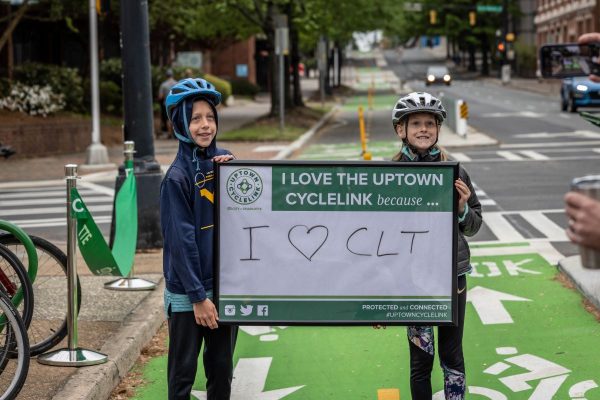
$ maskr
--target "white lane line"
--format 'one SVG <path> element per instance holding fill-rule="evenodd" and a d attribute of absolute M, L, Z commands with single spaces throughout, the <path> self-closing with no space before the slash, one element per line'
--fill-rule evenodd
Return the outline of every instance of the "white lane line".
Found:
<path fill-rule="evenodd" d="M 550 159 L 553 161 L 571 161 L 592 160 L 596 160 L 599 158 L 593 154 L 589 156 L 581 156 L 559 157 L 554 157 Z M 508 161 L 504 158 L 488 158 L 484 159 L 476 159 L 472 160 L 472 163 L 477 163 L 504 162 Z M 522 159 L 519 161 L 530 162 L 535 162 L 535 160 L 527 159 Z M 517 160 L 512 160 L 515 161 Z"/>
<path fill-rule="evenodd" d="M 484 222 L 496 237 L 500 241 L 520 241 L 525 239 L 503 216 L 501 212 L 489 212 L 484 214 Z"/>
<path fill-rule="evenodd" d="M 567 239 L 566 233 L 563 228 L 558 225 L 542 213 L 538 211 L 528 211 L 520 214 L 524 219 L 534 227 L 545 235 L 549 240 L 558 241 L 563 241 Z"/>
<path fill-rule="evenodd" d="M 450 154 L 450 158 L 456 161 L 463 162 L 468 162 L 472 159 L 465 154 L 460 152 L 453 152 L 451 153 Z"/>
<path fill-rule="evenodd" d="M 115 193 L 114 189 L 100 185 L 91 182 L 87 182 L 83 181 L 84 182 L 79 182 L 78 186 L 93 190 L 99 193 L 105 194 L 109 196 L 114 197 Z"/>
<path fill-rule="evenodd" d="M 479 201 L 482 206 L 494 206 L 498 204 L 494 201 L 495 200 L 490 199 L 483 199 Z"/>
<path fill-rule="evenodd" d="M 542 154 L 535 151 L 529 150 L 522 150 L 524 151 L 520 151 L 520 153 L 527 157 L 528 157 L 535 160 L 549 160 L 550 158 Z"/>
<path fill-rule="evenodd" d="M 46 198 L 40 199 L 22 200 L 7 200 L 9 201 L 0 200 L 0 208 L 8 207 L 23 206 L 49 205 L 56 204 L 66 204 L 66 193 L 64 198 Z M 112 198 L 105 196 L 100 197 L 94 196 L 88 196 L 84 198 L 85 204 L 98 203 L 112 203 Z"/>
<path fill-rule="evenodd" d="M 588 146 L 593 146 L 600 145 L 600 141 L 596 140 L 591 141 L 585 141 L 563 142 L 551 142 L 543 144 L 544 148 L 553 147 L 565 147 Z M 534 143 L 520 143 L 518 144 L 504 144 L 500 145 L 500 148 L 507 149 L 512 149 L 532 147 L 538 146 Z"/>
<path fill-rule="evenodd" d="M 523 157 L 522 157 L 517 154 L 513 152 L 507 151 L 497 151 L 496 154 L 508 160 L 515 161 L 519 161 L 523 160 Z"/>
<path fill-rule="evenodd" d="M 21 220 L 17 221 L 20 228 L 35 228 L 50 227 L 54 227 L 67 226 L 66 218 L 49 218 L 45 219 Z M 94 218 L 94 222 L 97 224 L 104 224 L 111 223 L 112 217 L 108 215 L 106 216 L 99 216 Z"/>
<path fill-rule="evenodd" d="M 537 253 L 544 257 L 549 264 L 556 265 L 564 256 L 546 239 L 527 239 L 528 246 L 492 247 L 475 247 L 471 248 L 471 256 L 494 256 L 505 255 L 526 254 Z M 493 241 L 471 242 L 469 243 L 486 244 L 492 245 L 501 243 L 497 241 Z"/>
<path fill-rule="evenodd" d="M 8 216 L 24 215 L 41 214 L 66 214 L 67 210 L 66 205 L 63 207 L 52 207 L 36 208 L 32 208 L 13 210 L 0 210 L 0 218 L 4 218 Z M 112 211 L 112 204 L 106 205 L 94 206 L 88 207 L 88 210 L 93 213 L 96 212 L 101 212 Z"/>
<path fill-rule="evenodd" d="M 61 190 L 47 190 L 49 191 L 30 190 L 7 193 L 0 194 L 0 200 L 4 200 L 25 198 L 40 197 L 42 196 L 46 198 L 50 197 L 61 196 L 66 199 L 66 188 Z M 95 192 L 84 189 L 83 190 L 79 190 L 79 192 L 82 196 L 95 194 Z"/>
<path fill-rule="evenodd" d="M 253 152 L 277 152 L 282 150 L 286 148 L 288 146 L 284 145 L 265 145 L 263 146 L 259 146 L 253 149 Z"/>

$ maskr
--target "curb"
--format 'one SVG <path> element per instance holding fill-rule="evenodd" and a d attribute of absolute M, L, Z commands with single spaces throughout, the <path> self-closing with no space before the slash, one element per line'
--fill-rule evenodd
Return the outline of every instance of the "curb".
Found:
<path fill-rule="evenodd" d="M 338 111 L 340 110 L 341 106 L 340 104 L 337 104 L 325 115 L 312 127 L 301 136 L 281 151 L 271 159 L 274 160 L 281 160 L 286 159 L 291 156 L 291 154 L 305 145 L 308 140 L 312 138 L 317 131 Z"/>
<path fill-rule="evenodd" d="M 108 356 L 108 361 L 93 368 L 80 368 L 67 380 L 63 386 L 51 399 L 56 400 L 104 400 L 108 399 L 112 391 L 135 364 L 145 344 L 149 342 L 156 333 L 165 319 L 162 305 L 163 301 L 164 278 L 161 278 L 153 292 L 147 295 L 126 318 L 119 330 L 112 335 L 102 347 L 100 351 Z"/>
<path fill-rule="evenodd" d="M 568 276 L 578 289 L 580 293 L 584 295 L 587 299 L 600 309 L 600 270 L 584 268 L 581 263 L 581 259 L 579 255 L 574 255 L 560 260 L 557 267 Z"/>

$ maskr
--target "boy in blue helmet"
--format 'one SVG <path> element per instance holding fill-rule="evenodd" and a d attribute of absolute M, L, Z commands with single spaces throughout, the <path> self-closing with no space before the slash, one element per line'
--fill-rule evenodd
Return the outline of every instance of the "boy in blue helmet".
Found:
<path fill-rule="evenodd" d="M 164 241 L 163 268 L 166 285 L 164 298 L 169 330 L 168 374 L 168 396 L 170 400 L 189 399 L 196 374 L 199 353 L 204 340 L 203 360 L 207 384 L 207 396 L 209 400 L 230 398 L 233 369 L 233 355 L 237 334 L 237 326 L 218 326 L 218 313 L 212 301 L 213 275 L 213 226 L 214 162 L 228 162 L 235 157 L 226 150 L 217 148 L 215 139 L 218 126 L 218 117 L 216 106 L 221 102 L 221 95 L 210 82 L 198 78 L 185 78 L 172 87 L 165 101 L 167 114 L 173 125 L 175 135 L 179 140 L 179 148 L 176 158 L 167 172 L 160 189 L 160 208 L 162 231 Z"/>

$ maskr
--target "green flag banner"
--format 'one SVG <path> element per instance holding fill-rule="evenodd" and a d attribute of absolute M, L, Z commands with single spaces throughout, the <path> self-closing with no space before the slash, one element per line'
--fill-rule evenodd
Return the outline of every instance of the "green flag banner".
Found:
<path fill-rule="evenodd" d="M 82 255 L 90 270 L 96 275 L 112 275 L 126 277 L 131 270 L 135 254 L 137 239 L 137 197 L 136 182 L 132 166 L 128 166 L 126 170 L 127 176 L 116 196 L 115 205 L 115 232 L 113 249 L 111 250 L 76 188 L 71 188 L 71 215 L 77 219 L 77 240 Z"/>

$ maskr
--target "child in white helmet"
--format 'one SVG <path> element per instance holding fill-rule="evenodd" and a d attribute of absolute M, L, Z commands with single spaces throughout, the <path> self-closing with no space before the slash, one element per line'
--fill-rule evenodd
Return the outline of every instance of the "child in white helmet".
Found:
<path fill-rule="evenodd" d="M 464 236 L 472 236 L 477 233 L 482 223 L 481 206 L 467 172 L 460 166 L 459 177 L 455 182 L 455 187 L 458 193 L 458 250 L 457 255 L 458 287 L 458 317 L 457 326 L 439 326 L 437 332 L 438 352 L 444 375 L 444 388 L 445 398 L 455 400 L 464 399 L 466 386 L 465 369 L 462 344 L 466 299 L 466 274 L 471 271 L 469 246 Z M 392 120 L 395 132 L 402 141 L 401 151 L 392 159 L 399 162 L 426 162 L 447 161 L 447 155 L 437 144 L 442 123 L 446 116 L 446 112 L 440 100 L 428 93 L 422 92 L 414 92 L 400 98 L 395 105 L 392 116 Z M 410 352 L 410 361 L 411 373 L 410 380 L 412 399 L 432 399 L 431 376 L 434 359 L 434 331 L 432 326 L 408 326 L 407 330 Z"/>

